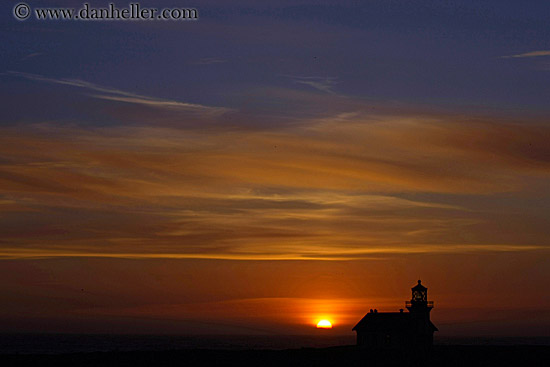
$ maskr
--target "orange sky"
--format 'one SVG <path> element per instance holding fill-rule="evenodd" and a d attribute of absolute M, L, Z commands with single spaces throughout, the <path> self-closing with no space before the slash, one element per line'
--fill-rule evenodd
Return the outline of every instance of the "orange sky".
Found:
<path fill-rule="evenodd" d="M 85 127 L 38 124 L 23 131 L 5 126 L 0 136 L 1 244 L 0 290 L 4 296 L 1 308 L 2 330 L 94 332 L 245 333 L 307 334 L 317 332 L 313 325 L 321 318 L 330 318 L 336 328 L 328 332 L 347 334 L 369 308 L 397 311 L 410 296 L 410 287 L 422 278 L 436 306 L 431 316 L 443 335 L 543 335 L 550 326 L 548 280 L 548 203 L 550 129 L 535 121 L 520 123 L 489 118 L 413 113 L 402 115 L 341 114 L 270 130 L 230 129 L 214 124 L 207 129 L 159 127 Z"/>

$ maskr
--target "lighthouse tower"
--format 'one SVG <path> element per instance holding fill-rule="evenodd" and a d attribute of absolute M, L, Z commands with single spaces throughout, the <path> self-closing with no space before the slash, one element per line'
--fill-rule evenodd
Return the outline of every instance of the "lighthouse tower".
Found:
<path fill-rule="evenodd" d="M 410 341 L 410 345 L 425 346 L 431 346 L 433 343 L 433 332 L 438 330 L 437 329 L 430 320 L 430 312 L 434 306 L 433 301 L 428 301 L 427 292 L 427 288 L 422 285 L 419 279 L 417 285 L 411 288 L 412 294 L 411 300 L 406 302 L 406 307 L 408 310 L 416 330 L 415 340 Z"/>

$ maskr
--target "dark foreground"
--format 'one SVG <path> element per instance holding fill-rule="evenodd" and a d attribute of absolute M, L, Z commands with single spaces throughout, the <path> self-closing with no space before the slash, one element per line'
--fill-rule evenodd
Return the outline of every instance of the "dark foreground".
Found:
<path fill-rule="evenodd" d="M 213 350 L 195 350 L 148 352 L 102 352 L 49 355 L 0 355 L 0 366 L 51 366 L 55 367 L 72 366 L 178 366 L 312 366 L 447 366 L 550 366 L 550 346 L 435 346 L 428 360 L 417 360 L 414 356 L 405 356 L 395 352 L 386 351 L 371 353 L 351 347 L 315 348 L 287 350 L 255 350 L 235 351 Z"/>

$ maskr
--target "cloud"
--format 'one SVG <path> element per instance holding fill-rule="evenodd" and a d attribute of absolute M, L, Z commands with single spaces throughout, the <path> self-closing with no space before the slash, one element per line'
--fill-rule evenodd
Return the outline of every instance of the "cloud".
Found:
<path fill-rule="evenodd" d="M 303 76 L 296 76 L 284 75 L 293 79 L 294 83 L 302 84 L 307 85 L 313 88 L 323 92 L 331 94 L 335 94 L 333 88 L 337 83 L 338 78 L 332 77 Z"/>
<path fill-rule="evenodd" d="M 54 84 L 65 85 L 102 93 L 103 94 L 90 94 L 94 98 L 108 100 L 117 102 L 121 102 L 163 109 L 176 110 L 213 116 L 220 115 L 234 110 L 223 107 L 215 107 L 189 103 L 166 99 L 157 98 L 133 93 L 109 87 L 102 86 L 92 83 L 76 79 L 66 79 L 50 78 L 34 74 L 11 71 L 5 72 L 5 74 L 24 78 L 30 80 Z"/>
<path fill-rule="evenodd" d="M 491 121 L 465 122 L 454 117 L 378 116 L 351 113 L 310 121 L 276 130 L 174 129 L 163 127 L 106 127 L 92 129 L 45 124 L 16 128 L 2 128 L 0 139 L 0 188 L 2 256 L 6 258 L 63 257 L 182 258 L 249 260 L 321 260 L 380 259 L 401 254 L 486 252 L 491 251 L 541 251 L 547 246 L 545 205 L 531 205 L 526 198 L 505 206 L 514 197 L 536 197 L 537 203 L 544 203 L 550 172 L 549 127 L 533 123 L 514 124 Z"/>
<path fill-rule="evenodd" d="M 202 58 L 195 62 L 194 63 L 194 64 L 199 65 L 207 65 L 216 64 L 225 63 L 228 61 L 225 59 L 223 59 L 215 57 L 205 57 L 207 58 Z"/>
<path fill-rule="evenodd" d="M 376 255 L 414 254 L 463 254 L 480 253 L 519 252 L 542 250 L 548 250 L 548 246 L 498 245 L 500 244 L 478 245 L 473 244 L 459 245 L 437 244 L 439 245 L 417 245 L 401 248 L 367 248 L 359 250 L 348 250 L 340 248 L 322 248 L 318 249 L 312 248 L 308 251 L 301 249 L 280 253 L 274 253 L 268 249 L 265 253 L 259 253 L 255 251 L 234 254 L 228 253 L 201 253 L 195 254 L 182 252 L 178 253 L 122 252 L 103 252 L 97 251 L 89 252 L 76 247 L 73 251 L 45 249 L 0 248 L 0 259 L 33 259 L 56 258 L 107 258 L 130 259 L 196 259 L 269 261 L 278 260 L 294 261 L 301 260 L 317 260 L 326 261 L 335 260 L 339 261 L 360 260 L 382 260 L 387 259 Z"/>
<path fill-rule="evenodd" d="M 231 109 L 218 107 L 211 107 L 197 104 L 193 104 L 170 100 L 157 99 L 148 97 L 138 96 L 131 97 L 107 95 L 92 95 L 92 97 L 106 100 L 136 104 L 158 108 L 162 108 L 174 110 L 178 110 L 205 114 L 214 116 L 226 113 L 232 111 Z"/>
<path fill-rule="evenodd" d="M 502 58 L 526 58 L 533 57 L 550 56 L 550 51 L 548 50 L 543 50 L 539 51 L 535 51 L 519 54 L 512 55 L 506 56 L 502 56 Z"/>
<path fill-rule="evenodd" d="M 32 53 L 25 55 L 22 59 L 21 57 L 21 61 L 27 60 L 29 59 L 43 55 L 43 53 L 41 52 L 35 52 L 37 53 Z"/>

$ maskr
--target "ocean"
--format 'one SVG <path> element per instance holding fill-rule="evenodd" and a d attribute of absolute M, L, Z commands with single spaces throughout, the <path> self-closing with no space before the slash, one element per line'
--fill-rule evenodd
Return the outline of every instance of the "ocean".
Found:
<path fill-rule="evenodd" d="M 322 348 L 336 346 L 355 345 L 355 335 L 331 336 L 298 336 L 294 335 L 284 336 L 278 335 L 222 336 L 218 335 L 206 336 L 148 335 L 113 335 L 91 334 L 22 334 L 0 334 L 0 354 L 56 354 L 86 352 L 135 351 L 157 351 L 203 349 L 230 350 L 254 350 L 265 349 L 274 350 L 308 348 Z M 435 339 L 435 344 L 444 345 L 544 345 L 550 346 L 550 337 L 522 338 L 513 337 L 507 338 L 471 337 L 440 337 Z"/>
<path fill-rule="evenodd" d="M 128 351 L 156 351 L 202 349 L 235 350 L 266 349 L 274 350 L 304 348 L 321 348 L 335 346 L 354 345 L 355 339 L 354 335 L 338 336 L 289 336 L 273 335 L 227 336 L 223 335 L 203 336 L 151 335 L 113 335 L 91 334 L 22 334 L 0 334 L 0 354 L 53 354 L 87 352 Z"/>

